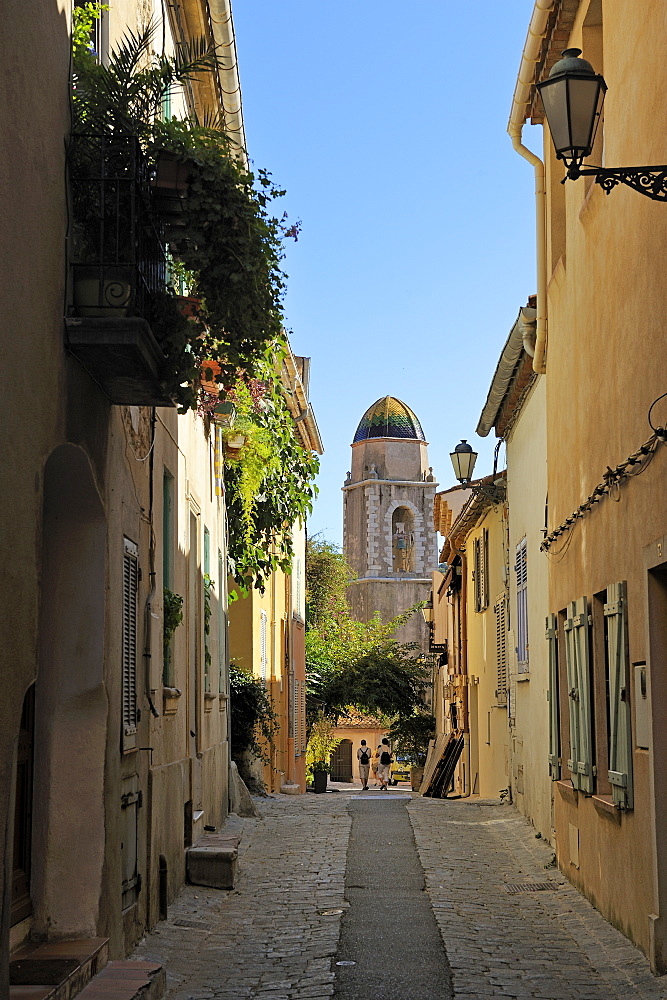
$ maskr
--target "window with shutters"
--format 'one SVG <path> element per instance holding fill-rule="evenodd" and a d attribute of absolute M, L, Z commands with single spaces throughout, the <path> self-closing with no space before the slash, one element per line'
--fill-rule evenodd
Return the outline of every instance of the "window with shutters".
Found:
<path fill-rule="evenodd" d="M 518 672 L 521 674 L 529 672 L 528 618 L 527 583 L 527 545 L 525 537 L 516 548 L 515 574 L 516 582 L 516 629 L 517 645 L 516 650 L 517 654 Z"/>
<path fill-rule="evenodd" d="M 481 535 L 473 541 L 473 568 L 475 612 L 483 612 L 489 605 L 488 572 L 488 529 L 483 529 Z"/>
<path fill-rule="evenodd" d="M 507 706 L 508 669 L 507 652 L 507 632 L 506 599 L 504 595 L 494 603 L 494 608 L 496 639 L 496 667 L 497 671 L 496 688 L 496 695 L 497 703 L 502 706 Z"/>
<path fill-rule="evenodd" d="M 261 610 L 260 615 L 260 673 L 262 681 L 266 684 L 268 677 L 268 618 L 266 610 Z"/>
<path fill-rule="evenodd" d="M 123 572 L 122 633 L 122 747 L 123 751 L 134 749 L 136 745 L 137 722 L 136 681 L 137 608 L 138 574 L 138 547 L 126 537 L 124 543 Z"/>
<path fill-rule="evenodd" d="M 574 787 L 588 794 L 593 794 L 594 788 L 591 679 L 590 672 L 590 638 L 589 631 L 591 622 L 588 599 L 584 597 L 569 604 L 564 625 L 569 717 L 570 750 L 568 760 L 568 767 Z"/>
<path fill-rule="evenodd" d="M 559 780 L 561 772 L 560 763 L 560 723 L 559 700 L 558 665 L 558 638 L 557 619 L 555 615 L 551 614 L 546 617 L 546 637 L 548 644 L 548 658 L 549 680 L 547 695 L 549 706 L 549 773 L 552 780 Z"/>
<path fill-rule="evenodd" d="M 218 586 L 219 590 L 217 603 L 218 613 L 218 690 L 220 694 L 228 694 L 226 683 L 227 629 L 227 617 L 222 597 L 223 593 L 223 559 L 222 552 L 218 549 Z"/>
<path fill-rule="evenodd" d="M 163 473 L 163 521 L 162 530 L 163 552 L 163 587 L 173 591 L 174 539 L 175 520 L 174 515 L 174 478 L 165 467 Z M 163 647 L 163 684 L 169 687 L 174 687 L 174 664 L 171 643 Z"/>
<path fill-rule="evenodd" d="M 608 779 L 611 785 L 613 801 L 621 809 L 633 809 L 632 757 L 632 736 L 631 727 L 629 663 L 627 645 L 626 584 L 622 582 L 608 586 L 604 607 L 605 625 L 605 661 L 608 698 Z"/>
<path fill-rule="evenodd" d="M 213 582 L 211 577 L 210 556 L 210 533 L 208 528 L 204 525 L 204 607 L 203 634 L 204 656 L 204 693 L 211 693 L 211 671 L 212 659 L 210 649 L 211 644 L 210 639 L 211 602 L 213 594 Z"/>

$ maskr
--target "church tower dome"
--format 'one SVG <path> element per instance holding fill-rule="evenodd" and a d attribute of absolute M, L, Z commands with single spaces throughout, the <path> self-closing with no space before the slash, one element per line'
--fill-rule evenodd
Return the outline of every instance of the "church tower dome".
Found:
<path fill-rule="evenodd" d="M 427 443 L 419 419 L 409 406 L 394 396 L 386 396 L 373 403 L 361 418 L 352 443 L 352 467 L 344 485 L 344 548 L 346 557 L 357 577 L 347 590 L 353 614 L 358 620 L 367 621 L 377 610 L 386 621 L 428 597 L 431 587 L 431 572 L 437 564 L 437 537 L 433 525 L 433 504 L 437 484 L 428 463 Z M 428 644 L 428 632 L 420 616 L 416 616 L 400 630 L 400 641 L 418 641 L 425 650 Z"/>
<path fill-rule="evenodd" d="M 418 419 L 412 410 L 400 400 L 391 396 L 386 396 L 376 401 L 366 412 L 357 427 L 353 443 L 370 438 L 392 438 L 425 440 L 422 428 Z"/>

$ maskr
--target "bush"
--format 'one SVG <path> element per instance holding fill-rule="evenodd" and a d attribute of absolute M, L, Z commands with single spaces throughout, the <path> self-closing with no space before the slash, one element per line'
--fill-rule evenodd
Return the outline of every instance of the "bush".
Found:
<path fill-rule="evenodd" d="M 234 664 L 230 664 L 231 750 L 231 757 L 238 762 L 245 752 L 249 752 L 265 763 L 271 763 L 266 747 L 271 745 L 279 728 L 272 700 L 261 680 Z"/>

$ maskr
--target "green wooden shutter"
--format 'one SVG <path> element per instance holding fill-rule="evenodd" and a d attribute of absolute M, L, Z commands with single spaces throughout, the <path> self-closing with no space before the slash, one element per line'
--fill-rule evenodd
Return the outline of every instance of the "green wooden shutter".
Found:
<path fill-rule="evenodd" d="M 568 617 L 565 624 L 566 652 L 570 714 L 571 758 L 567 761 L 574 787 L 588 794 L 593 794 L 594 784 L 592 753 L 592 733 L 589 644 L 589 626 L 590 622 L 587 598 L 583 597 L 568 606 Z"/>
<path fill-rule="evenodd" d="M 631 809 L 633 805 L 631 726 L 626 628 L 626 583 L 616 583 L 607 588 L 607 602 L 604 607 L 604 614 L 607 620 L 607 659 L 609 702 L 609 780 L 611 784 L 614 803 L 622 809 Z"/>
<path fill-rule="evenodd" d="M 547 693 L 549 704 L 549 774 L 553 780 L 559 780 L 561 775 L 560 756 L 559 704 L 558 695 L 558 671 L 557 620 L 555 614 L 549 614 L 546 619 L 546 638 L 549 644 L 549 685 Z"/>

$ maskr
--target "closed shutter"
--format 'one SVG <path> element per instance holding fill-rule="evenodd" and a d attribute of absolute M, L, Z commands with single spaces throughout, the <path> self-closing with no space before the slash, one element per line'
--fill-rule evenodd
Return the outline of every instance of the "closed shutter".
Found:
<path fill-rule="evenodd" d="M 136 688 L 137 601 L 138 581 L 138 549 L 134 543 L 125 537 L 124 542 L 123 575 L 122 637 L 122 750 L 130 750 L 136 748 L 137 717 Z"/>
<path fill-rule="evenodd" d="M 519 673 L 527 673 L 529 669 L 528 640 L 528 613 L 527 590 L 527 549 L 526 538 L 517 546 L 515 566 L 516 585 L 517 623 L 516 631 L 517 637 L 517 657 Z"/>
<path fill-rule="evenodd" d="M 594 789 L 592 750 L 589 632 L 590 619 L 587 599 L 583 597 L 568 606 L 568 616 L 565 623 L 565 637 L 569 708 L 570 712 L 570 731 L 571 753 L 568 764 L 574 787 L 591 795 Z"/>
<path fill-rule="evenodd" d="M 549 705 L 549 773 L 552 780 L 560 780 L 560 739 L 558 685 L 558 648 L 557 619 L 555 615 L 551 614 L 546 617 L 546 638 L 549 644 L 548 651 L 549 684 L 547 694 Z"/>
<path fill-rule="evenodd" d="M 607 591 L 607 602 L 603 608 L 607 623 L 606 633 L 609 704 L 609 767 L 608 776 L 612 789 L 613 801 L 622 809 L 633 808 L 631 722 L 629 692 L 629 669 L 627 651 L 626 624 L 626 583 L 618 583 L 610 586 Z"/>
<path fill-rule="evenodd" d="M 499 705 L 507 706 L 508 667 L 507 660 L 507 634 L 506 611 L 506 600 L 504 594 L 494 605 L 496 636 L 496 655 L 497 677 L 496 699 Z"/>
<path fill-rule="evenodd" d="M 481 558 L 481 547 L 480 538 L 475 538 L 473 544 L 473 563 L 474 585 L 475 611 L 479 613 L 482 609 L 481 583 L 482 581 Z"/>
<path fill-rule="evenodd" d="M 299 741 L 300 751 L 303 755 L 306 751 L 306 681 L 303 679 L 300 683 L 299 704 L 298 708 L 299 714 Z"/>
<path fill-rule="evenodd" d="M 488 569 L 489 563 L 489 534 L 488 529 L 484 528 L 482 534 L 480 541 L 480 592 L 481 610 L 485 610 L 489 605 L 489 573 Z"/>
<path fill-rule="evenodd" d="M 268 667 L 268 620 L 266 610 L 260 611 L 260 668 L 261 678 L 264 683 L 267 683 Z"/>

